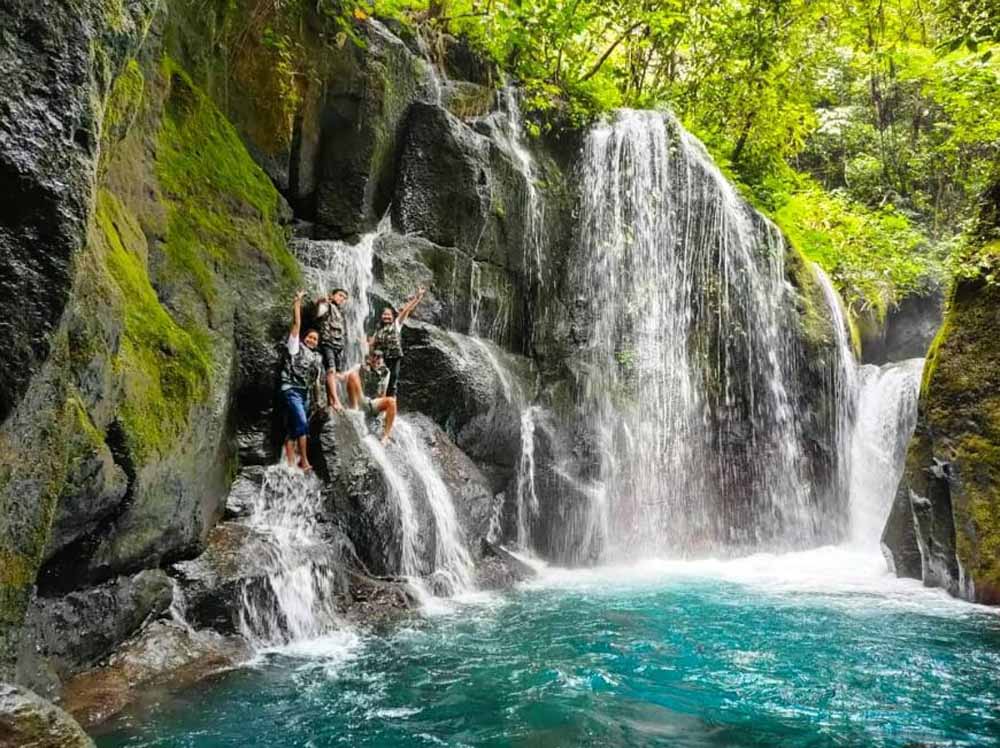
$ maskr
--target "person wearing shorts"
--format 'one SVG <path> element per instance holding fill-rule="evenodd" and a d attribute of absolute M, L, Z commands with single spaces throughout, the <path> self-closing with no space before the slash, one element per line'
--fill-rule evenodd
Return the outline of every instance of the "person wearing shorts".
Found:
<path fill-rule="evenodd" d="M 333 410 L 341 412 L 342 406 L 339 397 L 337 383 L 342 376 L 343 368 L 343 358 L 346 324 L 343 308 L 350 296 L 345 289 L 336 288 L 327 296 L 316 300 L 316 320 L 319 326 L 320 336 L 319 349 L 325 371 L 325 380 L 328 406 Z"/>
<path fill-rule="evenodd" d="M 385 417 L 382 444 L 387 444 L 390 438 L 397 411 L 396 398 L 387 394 L 390 376 L 390 371 L 385 365 L 382 350 L 374 349 L 369 354 L 364 364 L 357 366 L 348 373 L 347 384 L 350 404 L 353 409 L 363 408 L 366 415 L 376 418 L 384 413 Z"/>

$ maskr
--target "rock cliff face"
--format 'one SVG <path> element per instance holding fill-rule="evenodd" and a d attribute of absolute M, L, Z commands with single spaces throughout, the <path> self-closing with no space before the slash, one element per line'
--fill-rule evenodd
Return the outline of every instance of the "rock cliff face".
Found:
<path fill-rule="evenodd" d="M 32 588 L 42 597 L 59 596 L 195 552 L 219 517 L 236 456 L 230 429 L 242 387 L 258 379 L 274 334 L 275 298 L 285 297 L 299 276 L 280 224 L 288 208 L 217 106 L 170 54 L 171 16 L 165 6 L 132 2 L 111 13 L 105 3 L 7 5 L 4 28 L 19 41 L 3 53 L 26 55 L 10 62 L 14 78 L 47 70 L 77 76 L 73 88 L 24 81 L 18 90 L 5 91 L 3 158 L 17 158 L 25 194 L 26 205 L 43 205 L 31 194 L 51 182 L 51 219 L 40 219 L 54 235 L 41 234 L 23 224 L 24 214 L 4 221 L 4 275 L 56 293 L 53 298 L 18 287 L 3 295 L 24 311 L 5 310 L 10 349 L 40 336 L 46 345 L 28 345 L 34 353 L 49 349 L 37 362 L 4 358 L 5 392 L 13 396 L 0 432 L 0 558 L 0 614 L 3 624 L 3 663 L 10 664 Z M 30 266 L 36 262 L 62 263 L 59 274 Z M 43 303 L 45 324 L 40 327 L 31 308 Z M 18 138 L 38 149 L 39 155 L 18 146 Z"/>
<path fill-rule="evenodd" d="M 578 480 L 591 469 L 586 446 L 595 438 L 576 413 L 583 338 L 573 324 L 587 291 L 574 282 L 579 131 L 525 138 L 512 91 L 497 87 L 497 72 L 454 39 L 444 39 L 432 56 L 407 29 L 374 21 L 355 24 L 358 45 L 306 9 L 290 24 L 270 19 L 308 75 L 296 75 L 240 0 L 13 2 L 0 10 L 6 43 L 1 55 L 0 178 L 11 198 L 0 214 L 0 346 L 12 352 L 0 366 L 0 671 L 52 696 L 81 675 L 142 629 L 127 651 L 147 651 L 162 633 L 185 668 L 193 659 L 185 633 L 149 619 L 163 618 L 178 586 L 186 596 L 192 621 L 225 637 L 235 635 L 239 592 L 270 571 L 250 561 L 256 540 L 239 515 L 240 491 L 254 490 L 255 471 L 277 459 L 274 400 L 277 342 L 286 331 L 290 293 L 305 281 L 296 255 L 336 240 L 349 257 L 372 247 L 370 304 L 398 304 L 419 284 L 431 290 L 403 334 L 408 351 L 400 400 L 408 430 L 454 500 L 456 519 L 484 586 L 525 574 L 492 540 L 522 540 L 529 531 L 539 551 L 565 562 L 599 559 L 603 541 L 585 525 L 591 499 Z M 313 444 L 325 504 L 319 522 L 337 572 L 336 593 L 353 603 L 400 597 L 392 578 L 403 570 L 400 523 L 385 477 L 356 429 L 340 416 L 316 423 Z M 792 250 L 786 248 L 787 313 L 808 364 L 799 392 L 825 387 L 833 336 L 813 272 Z M 804 399 L 813 478 L 827 481 L 833 468 L 826 413 Z M 430 575 L 444 530 L 418 508 L 416 557 L 407 571 Z M 524 517 L 529 462 L 541 511 L 530 522 Z M 391 227 L 376 228 L 388 211 Z"/>
<path fill-rule="evenodd" d="M 906 468 L 882 541 L 898 575 L 921 579 L 929 586 L 942 587 L 971 601 L 1000 604 L 1000 376 L 1000 353 L 994 335 L 1000 327 L 1000 288 L 993 279 L 1000 262 L 1000 183 L 985 195 L 978 233 L 980 271 L 975 277 L 958 280 L 949 298 L 944 325 L 936 337 L 926 365 L 920 400 L 918 424 L 907 455 Z"/>

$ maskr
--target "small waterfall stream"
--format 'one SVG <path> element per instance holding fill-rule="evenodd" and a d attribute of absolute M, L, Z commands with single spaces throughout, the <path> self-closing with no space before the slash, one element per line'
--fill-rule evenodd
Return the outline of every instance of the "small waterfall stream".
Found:
<path fill-rule="evenodd" d="M 261 588 L 253 579 L 242 587 L 242 610 L 239 623 L 240 632 L 257 648 L 317 637 L 339 626 L 335 604 L 337 558 L 333 557 L 328 542 L 319 529 L 315 518 L 322 508 L 321 484 L 315 477 L 281 465 L 266 469 L 263 482 L 252 503 L 248 526 L 258 534 L 260 541 L 253 549 L 260 557 L 255 562 L 269 569 L 266 588 Z"/>
<path fill-rule="evenodd" d="M 924 359 L 917 358 L 878 367 L 866 364 L 858 371 L 859 387 L 855 423 L 850 445 L 851 457 L 850 496 L 850 543 L 868 549 L 877 548 L 904 465 L 907 446 L 916 424 L 919 389 Z"/>

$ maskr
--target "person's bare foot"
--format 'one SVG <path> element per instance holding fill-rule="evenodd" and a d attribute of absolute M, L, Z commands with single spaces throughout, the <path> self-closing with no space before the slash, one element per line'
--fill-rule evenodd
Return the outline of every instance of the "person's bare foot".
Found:
<path fill-rule="evenodd" d="M 302 471 L 307 473 L 313 470 L 313 466 L 308 462 L 303 460 L 304 461 L 300 461 L 299 466 L 302 470 Z"/>
<path fill-rule="evenodd" d="M 390 435 L 385 435 L 381 438 L 380 442 L 382 446 L 386 446 L 390 443 L 391 439 Z"/>
<path fill-rule="evenodd" d="M 338 400 L 334 401 L 330 407 L 332 412 L 343 413 L 344 409 L 343 404 Z"/>

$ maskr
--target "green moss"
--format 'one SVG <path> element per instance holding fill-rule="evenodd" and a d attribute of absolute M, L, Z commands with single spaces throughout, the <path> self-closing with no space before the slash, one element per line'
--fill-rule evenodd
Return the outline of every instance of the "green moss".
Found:
<path fill-rule="evenodd" d="M 156 175 L 164 191 L 168 207 L 168 233 L 164 251 L 167 257 L 169 274 L 191 280 L 205 301 L 210 304 L 217 295 L 214 266 L 222 264 L 234 269 L 244 258 L 247 251 L 259 252 L 278 265 L 286 278 L 298 279 L 298 265 L 288 251 L 285 235 L 278 224 L 279 196 L 267 176 L 251 159 L 234 128 L 214 105 L 170 59 L 162 65 L 170 90 L 157 145 Z"/>
<path fill-rule="evenodd" d="M 826 304 L 824 295 L 812 266 L 793 239 L 788 238 L 789 249 L 786 253 L 786 270 L 793 284 L 798 290 L 801 303 L 801 315 L 802 329 L 807 343 L 812 346 L 823 346 L 832 343 L 830 335 L 831 329 L 830 319 L 826 311 Z"/>
<path fill-rule="evenodd" d="M 25 556 L 0 549 L 0 586 L 5 587 L 21 588 L 33 583 L 36 570 L 35 560 Z"/>
<path fill-rule="evenodd" d="M 150 282 L 142 250 L 145 240 L 135 220 L 109 191 L 100 190 L 96 205 L 95 220 L 106 267 L 117 289 L 124 314 L 124 334 L 114 364 L 123 380 L 124 398 L 120 412 L 130 447 L 135 457 L 141 460 L 152 453 L 166 449 L 183 430 L 192 405 L 204 397 L 211 372 L 211 359 L 207 336 L 194 330 L 186 330 L 177 324 L 160 302 Z"/>
<path fill-rule="evenodd" d="M 970 280 L 960 280 L 952 292 L 944 322 L 930 348 L 921 389 L 921 429 L 927 436 L 926 448 L 912 461 L 908 459 L 908 475 L 918 477 L 935 456 L 952 464 L 951 500 L 956 532 L 956 552 L 968 577 L 974 584 L 978 599 L 1000 603 L 1000 378 L 1000 349 L 995 340 L 996 331 L 1000 328 L 1000 288 L 980 277 Z"/>
<path fill-rule="evenodd" d="M 121 139 L 131 126 L 140 110 L 145 86 L 145 77 L 139 64 L 135 59 L 130 59 L 114 82 L 106 103 L 103 124 L 103 139 L 106 145 Z"/>
<path fill-rule="evenodd" d="M 1000 442 L 977 435 L 968 435 L 955 446 L 955 459 L 963 471 L 960 476 L 963 496 L 955 511 L 956 526 L 960 531 L 956 533 L 956 549 L 966 571 L 980 588 L 984 587 L 1000 591 L 1000 496 L 995 495 L 1000 483 Z M 993 411 L 992 419 L 997 427 L 996 435 L 1000 435 L 1000 398 L 996 398 L 989 408 Z"/>

